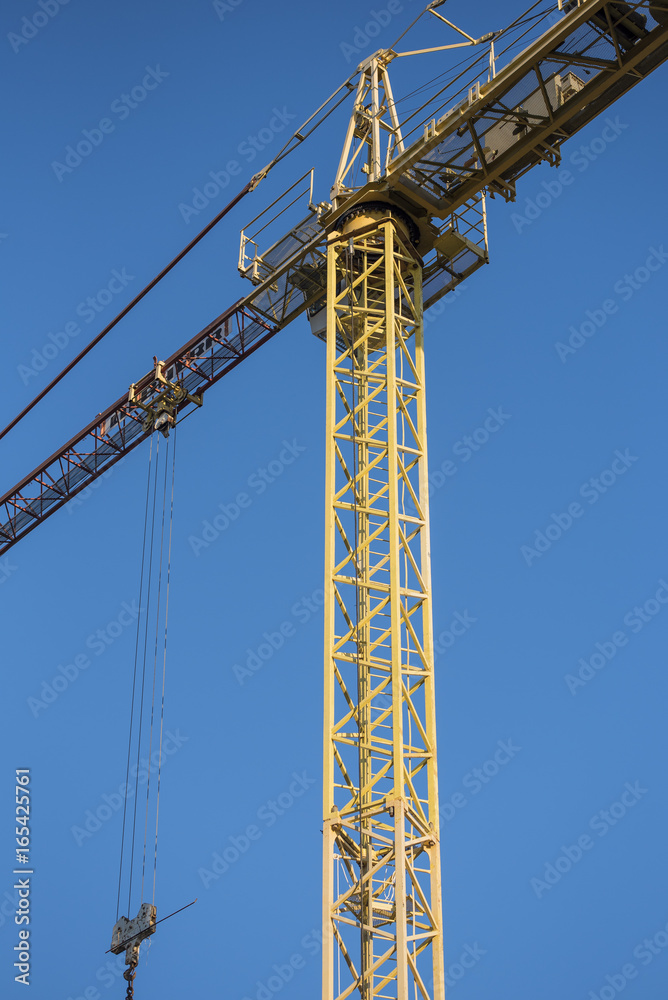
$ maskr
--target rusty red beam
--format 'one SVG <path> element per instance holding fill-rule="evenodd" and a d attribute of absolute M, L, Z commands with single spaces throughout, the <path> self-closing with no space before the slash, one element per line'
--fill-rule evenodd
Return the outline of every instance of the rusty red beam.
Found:
<path fill-rule="evenodd" d="M 143 409 L 129 402 L 127 393 L 101 413 L 60 449 L 0 498 L 0 556 L 108 470 L 149 436 L 143 429 Z M 279 328 L 242 300 L 231 307 L 166 360 L 164 370 L 168 380 L 183 383 L 190 394 L 199 396 L 232 370 L 278 332 Z M 155 378 L 155 371 L 150 371 L 135 384 L 143 405 L 149 406 L 164 388 Z M 194 404 L 186 400 L 180 408 L 180 412 L 192 408 Z"/>

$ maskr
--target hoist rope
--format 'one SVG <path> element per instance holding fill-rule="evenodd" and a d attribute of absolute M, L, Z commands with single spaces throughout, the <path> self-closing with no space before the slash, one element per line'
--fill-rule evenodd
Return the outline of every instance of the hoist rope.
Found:
<path fill-rule="evenodd" d="M 153 498 L 149 554 L 149 565 L 146 608 L 144 618 L 145 623 L 141 691 L 139 709 L 139 726 L 137 744 L 137 756 L 136 765 L 131 852 L 128 897 L 128 913 L 130 913 L 133 876 L 136 833 L 137 807 L 139 779 L 139 770 L 143 723 L 143 712 L 145 688 L 149 613 L 151 594 L 154 536 L 156 502 L 157 490 L 157 477 L 159 462 L 160 443 L 158 438 L 156 450 L 156 465 L 153 486 Z"/>
<path fill-rule="evenodd" d="M 121 846 L 120 856 L 116 920 L 118 920 L 120 912 L 120 900 L 125 838 L 129 779 L 136 687 L 139 645 L 141 608 L 142 604 L 148 515 L 150 492 L 151 468 L 153 448 L 153 437 L 152 437 L 149 451 L 143 536 L 137 619 L 131 706 L 126 773 L 126 792 L 124 799 Z"/>
<path fill-rule="evenodd" d="M 164 464 L 164 473 L 162 511 L 160 531 L 160 545 L 158 565 L 158 576 L 157 595 L 155 611 L 155 633 L 150 722 L 148 742 L 148 772 L 146 794 L 144 837 L 142 861 L 142 873 L 140 897 L 140 903 L 144 896 L 144 887 L 150 796 L 154 722 L 158 648 L 158 639 L 161 605 L 163 566 L 164 540 L 165 518 L 169 448 L 169 439 L 167 439 L 167 447 Z M 158 753 L 162 752 L 161 745 Z"/>
<path fill-rule="evenodd" d="M 173 527 L 174 490 L 176 454 L 176 427 L 174 431 L 172 453 L 172 475 L 170 505 L 170 516 L 167 567 L 167 575 L 163 654 L 163 665 L 160 724 L 157 786 L 156 809 L 155 842 L 153 882 L 153 896 L 152 901 L 155 905 L 155 892 L 157 865 L 158 831 L 160 796 L 164 718 L 165 684 L 169 609 L 169 601 L 171 574 L 171 562 Z"/>
<path fill-rule="evenodd" d="M 155 906 L 160 794 L 163 748 L 166 670 L 174 504 L 176 453 L 176 433 L 174 429 L 170 463 L 170 439 L 168 439 L 161 465 L 160 439 L 156 438 L 155 454 L 152 437 L 147 475 L 137 621 L 126 771 L 126 789 L 121 840 L 116 919 L 119 919 L 121 894 L 124 882 L 124 864 L 128 887 L 128 916 L 132 913 L 133 884 L 138 881 L 139 851 L 139 781 L 146 782 L 146 795 L 141 872 L 140 905 L 143 901 L 149 845 L 149 819 L 153 802 L 155 806 L 155 826 L 152 899 Z M 132 795 L 130 764 L 134 754 L 136 761 L 134 772 L 134 806 L 131 819 L 126 800 Z M 150 650 L 149 639 L 153 646 L 153 674 L 149 710 Z M 162 678 L 158 677 L 159 646 L 162 645 Z M 157 750 L 153 748 L 154 731 L 157 735 Z M 159 726 L 156 700 L 159 696 Z M 162 492 L 162 512 L 158 511 Z M 167 517 L 169 521 L 167 538 L 166 531 Z M 141 665 L 141 684 L 138 676 Z"/>

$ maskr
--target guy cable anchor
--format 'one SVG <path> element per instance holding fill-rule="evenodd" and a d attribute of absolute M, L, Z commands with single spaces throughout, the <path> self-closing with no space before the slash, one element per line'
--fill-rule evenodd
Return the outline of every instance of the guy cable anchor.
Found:
<path fill-rule="evenodd" d="M 146 414 L 143 423 L 143 430 L 148 433 L 158 430 L 167 438 L 170 427 L 175 426 L 177 410 L 186 400 L 198 406 L 202 406 L 202 397 L 188 393 L 184 386 L 177 383 L 169 382 L 164 373 L 165 363 L 154 357 L 155 375 L 155 380 L 164 390 L 148 405 L 142 403 L 139 395 L 136 390 L 136 383 L 130 386 L 128 397 L 129 404 L 141 408 Z"/>

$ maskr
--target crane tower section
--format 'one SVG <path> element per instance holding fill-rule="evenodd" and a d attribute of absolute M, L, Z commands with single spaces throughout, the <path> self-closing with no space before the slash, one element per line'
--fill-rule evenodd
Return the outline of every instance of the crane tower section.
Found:
<path fill-rule="evenodd" d="M 327 229 L 327 291 L 319 312 L 310 310 L 314 333 L 322 334 L 322 313 L 326 313 L 327 373 L 326 545 L 323 916 L 323 1000 L 345 1000 L 355 992 L 362 998 L 444 1000 L 443 944 L 430 570 L 423 308 L 488 260 L 483 190 L 514 200 L 516 179 L 541 160 L 558 166 L 562 143 L 666 56 L 664 4 L 639 11 L 626 4 L 574 0 L 563 6 L 567 16 L 497 76 L 492 49 L 489 80 L 472 84 L 466 98 L 426 124 L 422 136 L 407 147 L 395 108 L 387 66 L 403 53 L 378 52 L 361 65 L 356 99 L 324 224 Z M 477 242 L 464 235 L 461 216 L 469 220 L 478 209 L 482 222 Z"/>
<path fill-rule="evenodd" d="M 331 238 L 328 250 L 327 321 L 327 411 L 324 812 L 323 997 L 345 998 L 355 991 L 365 998 L 418 996 L 443 1000 L 444 994 L 432 640 L 423 336 L 422 267 L 404 221 L 376 208 L 345 223 Z"/>

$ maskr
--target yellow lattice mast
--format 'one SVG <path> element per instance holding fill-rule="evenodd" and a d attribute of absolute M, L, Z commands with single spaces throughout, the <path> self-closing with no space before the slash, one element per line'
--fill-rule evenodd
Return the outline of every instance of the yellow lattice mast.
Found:
<path fill-rule="evenodd" d="M 328 248 L 327 336 L 327 506 L 325 655 L 324 928 L 323 997 L 345 998 L 357 989 L 364 998 L 418 996 L 444 998 L 429 547 L 421 263 L 402 221 L 375 210 L 345 223 Z"/>

